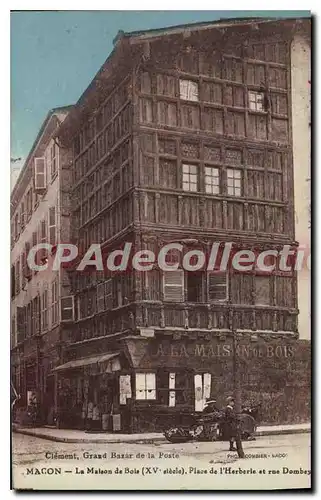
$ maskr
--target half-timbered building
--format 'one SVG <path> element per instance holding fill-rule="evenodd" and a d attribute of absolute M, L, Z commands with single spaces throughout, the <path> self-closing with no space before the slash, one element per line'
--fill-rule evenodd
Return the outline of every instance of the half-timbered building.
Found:
<path fill-rule="evenodd" d="M 105 255 L 131 242 L 134 250 L 151 250 L 157 255 L 166 244 L 175 242 L 183 246 L 183 253 L 197 249 L 208 255 L 214 242 L 232 243 L 237 250 L 281 250 L 285 244 L 295 248 L 291 105 L 291 44 L 294 33 L 309 34 L 309 21 L 253 19 L 206 23 L 133 33 L 120 32 L 114 42 L 114 50 L 70 113 L 58 133 L 59 146 L 73 153 L 72 242 L 79 245 L 79 254 L 83 255 L 92 243 L 101 244 Z M 71 270 L 76 320 L 65 333 L 61 365 L 55 368 L 58 397 L 63 408 L 68 400 L 74 425 L 84 426 L 95 417 L 102 429 L 127 431 L 160 428 L 172 414 L 202 410 L 206 398 L 212 396 L 221 401 L 234 389 L 236 377 L 241 379 L 242 397 L 263 401 L 266 422 L 296 420 L 308 411 L 304 397 L 308 385 L 286 376 L 300 346 L 298 339 L 297 278 L 294 270 L 282 271 L 278 267 L 272 272 L 237 272 L 229 265 L 226 271 L 187 271 L 179 264 L 176 270 L 164 271 L 156 264 L 148 271 L 129 270 L 109 275 L 101 272 Z M 168 265 L 176 263 L 177 253 L 168 255 Z M 304 378 L 304 369 L 301 363 L 298 369 Z"/>

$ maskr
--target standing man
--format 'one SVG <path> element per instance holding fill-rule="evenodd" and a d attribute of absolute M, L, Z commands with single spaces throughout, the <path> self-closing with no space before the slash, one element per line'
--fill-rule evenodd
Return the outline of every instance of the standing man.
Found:
<path fill-rule="evenodd" d="M 235 411 L 235 402 L 234 398 L 230 396 L 226 399 L 227 404 L 225 408 L 224 414 L 225 426 L 225 438 L 230 441 L 230 446 L 229 451 L 237 451 L 237 449 L 234 445 L 236 439 L 237 429 L 237 417 Z"/>

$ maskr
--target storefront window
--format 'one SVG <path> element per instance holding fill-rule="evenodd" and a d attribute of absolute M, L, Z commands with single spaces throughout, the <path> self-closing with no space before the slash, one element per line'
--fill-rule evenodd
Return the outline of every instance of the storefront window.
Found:
<path fill-rule="evenodd" d="M 174 372 L 175 371 L 165 372 L 160 369 L 157 375 L 158 385 L 158 397 L 161 404 L 172 407 L 177 406 L 187 406 L 193 404 L 193 376 L 188 372 L 184 371 Z"/>
<path fill-rule="evenodd" d="M 155 373 L 136 373 L 136 400 L 156 400 L 156 377 Z"/>

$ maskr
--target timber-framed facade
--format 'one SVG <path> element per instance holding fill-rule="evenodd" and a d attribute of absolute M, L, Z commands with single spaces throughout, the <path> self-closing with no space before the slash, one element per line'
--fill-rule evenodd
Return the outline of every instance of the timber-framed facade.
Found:
<path fill-rule="evenodd" d="M 159 251 L 166 243 L 179 242 L 187 251 L 197 247 L 207 252 L 214 242 L 234 242 L 239 249 L 281 249 L 285 244 L 295 248 L 291 108 L 291 42 L 294 32 L 309 30 L 309 23 L 301 20 L 259 20 L 215 23 L 120 35 L 115 41 L 114 51 L 58 131 L 59 144 L 73 155 L 72 242 L 78 244 L 81 255 L 93 243 L 100 243 L 106 252 L 121 248 L 128 241 L 137 249 Z M 64 334 L 62 364 L 55 369 L 61 409 L 72 399 L 74 411 L 62 411 L 62 425 L 86 426 L 96 412 L 97 425 L 106 430 L 130 430 L 157 428 L 172 414 L 201 410 L 206 396 L 223 397 L 233 389 L 233 374 L 237 339 L 245 397 L 258 397 L 264 392 L 268 422 L 276 418 L 270 405 L 280 388 L 268 372 L 271 365 L 285 373 L 298 345 L 296 271 L 269 273 L 188 273 L 182 270 L 163 272 L 156 266 L 149 272 L 132 271 L 108 276 L 94 272 L 83 273 L 70 270 L 75 307 L 75 321 Z M 292 403 L 294 421 L 304 406 L 302 398 L 296 402 L 294 384 L 287 398 Z"/>

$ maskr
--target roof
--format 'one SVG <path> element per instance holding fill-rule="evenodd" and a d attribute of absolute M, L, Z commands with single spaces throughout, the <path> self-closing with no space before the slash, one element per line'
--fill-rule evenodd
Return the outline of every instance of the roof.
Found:
<path fill-rule="evenodd" d="M 159 28 L 145 30 L 141 30 L 129 32 L 124 32 L 120 30 L 114 40 L 115 44 L 120 38 L 125 37 L 130 38 L 135 37 L 165 35 L 179 33 L 186 30 L 195 31 L 208 28 L 216 27 L 221 29 L 237 25 L 238 26 L 256 24 L 260 23 L 264 24 L 279 21 L 289 21 L 293 22 L 298 21 L 303 21 L 309 19 L 309 17 L 297 17 L 293 18 L 277 17 L 243 17 L 241 18 L 221 18 L 217 20 L 208 21 L 185 24 L 179 25 L 175 25 Z"/>
<path fill-rule="evenodd" d="M 61 371 L 71 369 L 98 364 L 108 361 L 118 356 L 119 356 L 119 352 L 114 352 L 116 353 L 110 353 L 97 356 L 87 357 L 69 361 L 53 369 L 53 371 Z"/>
<path fill-rule="evenodd" d="M 121 51 L 123 56 L 129 56 L 130 45 L 142 43 L 146 40 L 159 37 L 184 33 L 184 31 L 197 31 L 216 28 L 221 29 L 262 24 L 274 23 L 279 21 L 292 23 L 309 21 L 310 17 L 281 18 L 273 17 L 269 18 L 265 17 L 250 17 L 248 18 L 229 18 L 210 21 L 171 26 L 160 28 L 127 32 L 119 30 L 113 41 L 114 47 L 106 60 L 82 94 L 78 100 L 72 111 L 68 116 L 60 130 L 61 133 L 60 138 L 63 136 L 72 122 L 79 126 L 79 120 L 81 113 L 89 104 L 92 91 L 99 87 L 100 80 L 106 81 L 111 73 L 113 64 L 117 66 L 117 57 L 119 63 Z"/>
<path fill-rule="evenodd" d="M 59 112 L 63 113 L 64 112 L 69 112 L 73 107 L 73 105 L 65 105 L 67 106 L 56 107 L 51 109 L 47 114 L 37 135 L 34 141 L 27 157 L 21 169 L 11 194 L 11 200 L 15 196 L 18 189 L 19 184 L 22 179 L 27 167 L 31 157 L 37 145 L 38 144 L 45 129 L 52 116 Z"/>

